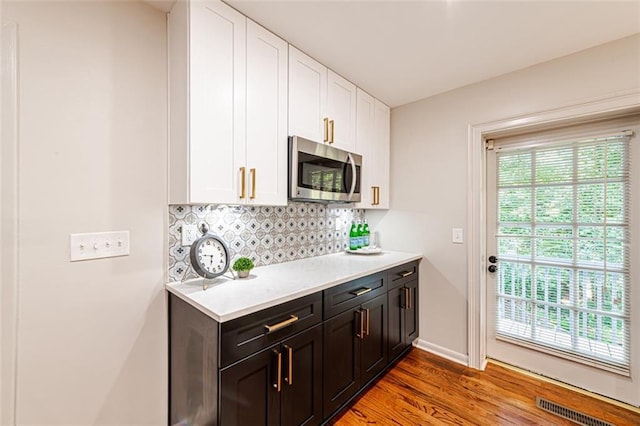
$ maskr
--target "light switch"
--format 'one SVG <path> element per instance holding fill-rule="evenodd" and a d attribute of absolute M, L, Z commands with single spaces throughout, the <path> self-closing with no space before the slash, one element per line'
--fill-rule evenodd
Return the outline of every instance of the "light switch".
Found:
<path fill-rule="evenodd" d="M 458 244 L 460 244 L 464 242 L 463 233 L 463 229 L 461 228 L 452 228 L 452 242 Z"/>
<path fill-rule="evenodd" d="M 115 231 L 111 232 L 85 233 L 70 235 L 70 261 L 76 261 L 122 256 L 126 256 L 130 254 L 130 248 L 129 231 Z"/>

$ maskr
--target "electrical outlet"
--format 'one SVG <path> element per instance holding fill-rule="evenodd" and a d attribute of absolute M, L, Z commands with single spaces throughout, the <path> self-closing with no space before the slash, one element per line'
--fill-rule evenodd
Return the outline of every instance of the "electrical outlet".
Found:
<path fill-rule="evenodd" d="M 185 224 L 182 226 L 181 245 L 184 246 L 189 246 L 199 238 L 200 234 L 197 225 L 193 224 L 194 225 Z"/>

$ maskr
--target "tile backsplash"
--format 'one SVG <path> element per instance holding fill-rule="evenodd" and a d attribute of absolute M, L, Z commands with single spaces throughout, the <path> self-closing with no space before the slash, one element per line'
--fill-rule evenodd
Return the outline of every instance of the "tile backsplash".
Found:
<path fill-rule="evenodd" d="M 351 221 L 364 219 L 364 210 L 347 207 L 336 207 L 312 203 L 291 202 L 286 206 L 240 206 L 218 205 L 169 205 L 169 256 L 168 275 L 169 281 L 180 281 L 187 271 L 185 278 L 197 277 L 190 267 L 189 246 L 181 246 L 181 231 L 184 224 L 206 224 L 211 232 L 221 237 L 228 246 L 232 262 L 240 256 L 250 257 L 257 266 L 267 265 L 338 252 L 348 248 L 348 237 Z"/>

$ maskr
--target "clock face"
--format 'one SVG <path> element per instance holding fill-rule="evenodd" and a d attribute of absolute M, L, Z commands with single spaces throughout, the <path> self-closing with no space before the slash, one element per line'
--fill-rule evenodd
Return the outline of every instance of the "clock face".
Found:
<path fill-rule="evenodd" d="M 190 255 L 191 263 L 196 273 L 205 278 L 213 278 L 225 273 L 229 266 L 229 258 L 227 246 L 220 238 L 212 234 L 206 234 L 192 244 Z"/>

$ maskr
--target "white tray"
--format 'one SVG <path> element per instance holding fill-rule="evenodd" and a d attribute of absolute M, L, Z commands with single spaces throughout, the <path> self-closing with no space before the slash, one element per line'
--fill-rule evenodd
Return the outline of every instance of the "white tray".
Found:
<path fill-rule="evenodd" d="M 345 250 L 347 253 L 365 255 L 369 255 L 382 253 L 382 249 L 380 248 L 360 248 L 362 249 L 355 250 L 347 249 Z"/>

